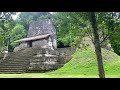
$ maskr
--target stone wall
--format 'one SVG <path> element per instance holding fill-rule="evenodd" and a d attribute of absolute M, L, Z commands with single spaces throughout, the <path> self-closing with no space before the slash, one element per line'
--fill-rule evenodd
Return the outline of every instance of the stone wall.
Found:
<path fill-rule="evenodd" d="M 56 36 L 56 31 L 53 25 L 51 20 L 45 20 L 41 21 L 34 21 L 30 23 L 29 27 L 28 36 L 27 37 L 35 36 L 38 35 L 51 34 L 55 34 Z"/>
<path fill-rule="evenodd" d="M 31 71 L 35 72 L 36 71 L 41 71 L 39 72 L 44 71 L 48 71 L 57 69 L 62 66 L 64 65 L 60 63 L 63 63 L 59 61 L 61 60 L 60 59 L 63 57 L 59 58 L 60 56 L 58 55 L 60 55 L 58 51 L 47 49 L 40 48 L 42 49 L 38 48 L 40 49 L 35 48 L 33 54 L 36 50 L 36 54 L 34 54 L 33 58 L 30 58 L 29 64 L 27 68 L 27 72 L 31 72 Z"/>
<path fill-rule="evenodd" d="M 34 57 L 34 59 L 30 59 L 30 64 L 29 64 L 28 70 L 39 70 L 39 71 L 48 71 L 48 70 L 54 70 L 54 69 L 57 69 L 59 67 L 58 56 L 55 55 L 49 55 L 47 56 L 47 54 L 44 55 L 40 54 Z M 45 56 L 46 55 L 46 56 Z"/>
<path fill-rule="evenodd" d="M 43 39 L 41 40 L 33 41 L 32 43 L 32 47 L 39 47 L 44 48 L 48 48 L 48 40 L 47 39 Z"/>
<path fill-rule="evenodd" d="M 60 54 L 60 58 L 59 56 L 60 60 L 61 63 L 67 63 L 70 59 L 71 61 L 72 56 L 76 50 L 76 47 L 69 47 L 65 48 L 57 48 L 56 51 L 58 51 Z M 64 59 L 61 58 L 62 56 Z"/>
<path fill-rule="evenodd" d="M 71 56 L 75 51 L 76 50 L 75 47 L 69 47 L 67 48 L 60 48 L 56 50 L 44 49 L 37 49 L 36 47 L 37 52 L 35 53 L 37 54 L 32 57 L 34 58 L 31 58 L 28 66 L 27 71 L 31 72 L 32 71 L 48 71 L 57 69 L 63 66 L 64 66 L 64 64 L 71 60 L 72 56 Z M 34 50 L 35 52 L 35 49 Z"/>
<path fill-rule="evenodd" d="M 16 52 L 23 49 L 27 48 L 27 43 L 25 42 L 23 43 L 22 43 L 18 46 L 14 48 L 14 52 Z"/>
<path fill-rule="evenodd" d="M 77 48 L 73 46 L 73 47 L 60 48 L 55 49 L 62 55 L 72 55 L 75 51 L 76 49 Z"/>

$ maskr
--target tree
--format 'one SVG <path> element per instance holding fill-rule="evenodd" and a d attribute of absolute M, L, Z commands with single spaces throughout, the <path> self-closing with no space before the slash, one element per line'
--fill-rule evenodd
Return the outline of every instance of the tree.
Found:
<path fill-rule="evenodd" d="M 95 12 L 91 12 L 90 15 L 91 19 L 90 17 L 90 21 L 92 26 L 94 38 L 95 54 L 96 53 L 98 65 L 99 75 L 100 78 L 105 78 L 105 76 L 103 64 L 102 58 L 101 49 L 99 37 L 97 25 L 96 20 Z"/>
<path fill-rule="evenodd" d="M 116 54 L 120 55 L 120 29 L 119 31 L 120 27 L 120 13 L 116 12 L 110 12 L 112 13 L 108 13 L 110 14 L 108 18 L 109 18 L 109 21 L 106 22 L 109 33 L 109 38 L 111 45 L 113 49 Z"/>
<path fill-rule="evenodd" d="M 120 37 L 119 32 L 120 34 L 119 27 L 120 22 L 119 18 L 120 14 L 117 12 L 97 12 L 95 13 L 96 19 L 95 17 L 97 25 L 96 28 L 97 32 L 99 36 L 96 36 L 97 37 L 100 39 L 96 41 L 99 41 L 100 47 L 100 48 L 98 47 L 97 50 L 95 49 L 97 57 L 98 58 L 99 58 L 98 66 L 99 72 L 99 76 L 103 78 L 105 77 L 105 75 L 103 65 L 102 59 L 101 54 L 100 56 L 101 50 L 99 49 L 103 46 L 101 45 L 108 45 L 106 44 L 110 43 L 114 50 L 114 52 L 118 54 L 119 56 L 120 54 Z M 88 33 L 91 35 L 89 35 L 95 46 L 95 33 L 96 32 L 91 31 L 93 32 Z M 95 30 L 95 26 L 94 24 L 94 29 L 92 24 L 92 26 L 93 30 Z M 97 44 L 96 46 L 97 48 Z M 98 54 L 100 55 L 97 55 Z"/>
<path fill-rule="evenodd" d="M 5 23 L 3 22 L 8 22 L 12 20 L 12 15 L 15 15 L 17 13 L 15 12 L 0 12 L 0 22 Z"/>
<path fill-rule="evenodd" d="M 12 21 L 12 15 L 15 15 L 17 13 L 15 12 L 0 12 L 0 24 L 1 30 L 0 34 L 1 32 L 0 44 L 0 48 L 3 50 L 5 46 L 4 43 L 5 45 L 6 32 L 4 25 L 4 24 L 9 22 Z"/>
<path fill-rule="evenodd" d="M 57 39 L 58 47 L 63 47 L 75 45 L 78 45 L 78 42 L 80 42 L 82 38 L 83 35 L 84 37 L 84 30 L 83 30 L 85 26 L 84 22 L 83 24 L 84 21 L 81 21 L 81 17 L 80 17 L 79 13 L 75 12 L 54 12 L 53 15 L 55 25 L 57 33 Z"/>
<path fill-rule="evenodd" d="M 103 45 L 111 44 L 111 46 L 116 54 L 120 55 L 120 38 L 119 40 L 120 37 L 119 32 L 120 34 L 120 29 L 119 31 L 120 27 L 120 18 L 119 20 L 120 16 L 120 13 L 118 12 L 100 12 L 98 13 L 97 11 L 96 15 L 97 13 L 97 20 L 99 32 L 100 40 L 101 47 Z"/>
<path fill-rule="evenodd" d="M 11 50 L 11 41 L 10 43 L 11 39 L 10 41 L 11 38 L 10 33 L 14 26 L 15 26 L 15 22 L 13 21 L 9 21 L 11 22 L 4 23 L 4 30 L 6 31 L 5 36 L 6 37 L 5 40 L 5 44 L 8 48 L 8 52 L 12 51 Z"/>
<path fill-rule="evenodd" d="M 5 36 L 4 35 L 4 31 L 1 27 L 0 29 L 0 53 L 2 51 L 5 46 L 4 47 L 4 42 Z"/>
<path fill-rule="evenodd" d="M 13 51 L 14 48 L 18 45 L 20 44 L 15 42 L 15 41 L 21 39 L 21 38 L 25 38 L 26 36 L 26 31 L 23 25 L 19 24 L 16 24 L 14 28 L 11 30 L 10 34 L 11 40 L 10 41 L 12 49 L 11 51 Z"/>

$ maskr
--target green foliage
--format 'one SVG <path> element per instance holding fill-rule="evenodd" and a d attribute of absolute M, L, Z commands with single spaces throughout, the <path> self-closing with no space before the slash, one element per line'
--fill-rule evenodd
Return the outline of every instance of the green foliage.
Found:
<path fill-rule="evenodd" d="M 19 23 L 24 26 L 27 31 L 29 28 L 29 23 L 33 21 L 41 20 L 45 19 L 52 18 L 51 14 L 48 12 L 21 12 L 18 17 L 17 16 L 16 22 Z"/>
<path fill-rule="evenodd" d="M 5 34 L 4 36 L 4 31 L 1 27 L 0 30 L 0 53 L 2 51 L 5 46 L 4 44 Z"/>
<path fill-rule="evenodd" d="M 0 22 L 4 23 L 5 22 L 10 22 L 12 19 L 12 15 L 15 15 L 17 13 L 15 12 L 0 12 Z"/>
<path fill-rule="evenodd" d="M 104 46 L 110 43 L 115 53 L 118 53 L 116 54 L 120 55 L 120 29 L 119 31 L 120 27 L 120 24 L 119 26 L 120 22 L 120 18 L 119 20 L 120 16 L 120 13 L 118 12 L 96 12 L 96 16 L 98 28 L 100 41 L 101 43 L 102 41 L 101 46 L 104 45 Z M 92 32 L 91 33 L 92 35 Z"/>
<path fill-rule="evenodd" d="M 13 22 L 12 15 L 15 15 L 17 13 L 15 12 L 0 12 L 0 51 L 1 53 L 3 49 L 6 45 L 6 41 L 7 43 L 6 39 L 8 34 L 8 30 L 6 30 L 5 23 L 10 23 L 12 20 Z"/>
<path fill-rule="evenodd" d="M 110 39 L 109 37 L 111 45 L 115 53 L 118 53 L 116 54 L 120 55 L 120 29 L 119 31 L 120 27 L 120 24 L 119 26 L 120 22 L 120 18 L 119 20 L 120 13 L 116 12 L 113 12 L 106 14 L 106 18 L 105 21 L 106 19 L 106 24 L 108 31 L 109 35 L 110 33 Z"/>
<path fill-rule="evenodd" d="M 118 53 L 116 54 L 120 55 L 120 25 L 114 28 L 116 31 L 117 32 L 114 32 L 111 36 L 110 41 L 111 39 L 111 45 L 115 53 Z"/>
<path fill-rule="evenodd" d="M 19 43 L 13 42 L 20 39 L 26 37 L 26 31 L 23 25 L 17 24 L 16 25 L 13 29 L 12 29 L 10 34 L 11 38 L 11 44 L 14 49 Z"/>
<path fill-rule="evenodd" d="M 64 46 L 68 46 L 77 45 L 79 41 L 80 43 L 82 36 L 84 36 L 84 32 L 83 34 L 84 28 L 86 25 L 84 22 L 85 21 L 82 21 L 80 14 L 81 13 L 73 12 L 55 12 L 54 14 L 53 12 L 54 21 L 57 31 L 58 47 L 62 46 L 59 44 L 64 44 Z"/>

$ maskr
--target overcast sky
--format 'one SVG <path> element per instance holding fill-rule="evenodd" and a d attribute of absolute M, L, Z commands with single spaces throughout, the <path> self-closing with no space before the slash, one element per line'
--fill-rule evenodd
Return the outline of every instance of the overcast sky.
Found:
<path fill-rule="evenodd" d="M 14 20 L 15 19 L 17 18 L 17 17 L 20 13 L 19 11 L 17 14 L 12 16 Z"/>

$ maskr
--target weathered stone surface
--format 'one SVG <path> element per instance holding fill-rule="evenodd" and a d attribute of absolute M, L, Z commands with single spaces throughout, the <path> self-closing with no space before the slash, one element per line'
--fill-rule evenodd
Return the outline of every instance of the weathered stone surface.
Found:
<path fill-rule="evenodd" d="M 27 38 L 28 37 L 30 37 L 40 35 L 51 34 L 51 38 L 53 43 L 54 48 L 57 48 L 56 33 L 56 30 L 51 20 L 49 19 L 50 20 L 39 21 L 35 21 L 30 23 L 28 34 Z"/>
<path fill-rule="evenodd" d="M 69 55 L 69 56 L 73 54 L 76 50 L 76 47 L 72 46 L 74 47 L 61 48 L 57 48 L 56 51 L 57 51 L 61 54 L 59 55 Z"/>
<path fill-rule="evenodd" d="M 56 30 L 51 20 L 50 19 L 48 20 L 38 21 L 34 21 L 30 23 L 29 27 L 28 36 L 26 37 L 30 37 L 40 35 L 51 34 L 51 39 L 53 40 L 51 40 L 53 44 L 54 48 L 57 48 L 56 33 Z"/>
<path fill-rule="evenodd" d="M 43 49 L 38 50 L 37 55 L 33 56 L 35 57 L 30 60 L 30 64 L 28 68 L 28 71 L 45 71 L 49 70 L 47 71 L 57 69 L 61 67 L 71 59 L 73 57 L 71 56 L 75 51 L 75 47 L 71 47 L 67 48 L 61 49 L 59 47 L 59 50 L 55 50 Z"/>
<path fill-rule="evenodd" d="M 39 71 L 41 70 L 44 71 L 49 70 L 53 70 L 58 68 L 59 61 L 58 58 L 59 56 L 54 54 L 57 52 L 55 51 L 44 49 L 39 50 L 39 53 L 36 54 L 38 55 L 36 55 L 32 57 L 34 58 L 30 59 L 29 66 L 27 70 L 27 71 L 32 70 L 32 71 L 36 70 L 40 70 Z M 52 51 L 52 53 L 55 55 L 53 55 L 49 52 Z"/>
<path fill-rule="evenodd" d="M 14 52 L 16 52 L 23 49 L 27 48 L 27 43 L 21 43 L 20 45 L 14 48 Z"/>
<path fill-rule="evenodd" d="M 28 35 L 27 37 L 30 37 L 38 35 L 51 34 L 55 34 L 56 36 L 56 31 L 53 25 L 51 20 L 44 20 L 42 21 L 34 21 L 30 23 Z"/>
<path fill-rule="evenodd" d="M 46 48 L 47 49 L 42 49 L 38 50 L 37 54 L 48 54 L 55 55 L 59 55 L 59 52 L 55 50 L 51 50 Z"/>
<path fill-rule="evenodd" d="M 47 39 L 43 39 L 41 40 L 37 40 L 32 42 L 32 47 L 38 47 L 45 48 L 49 48 L 47 44 L 48 42 L 48 40 Z"/>

